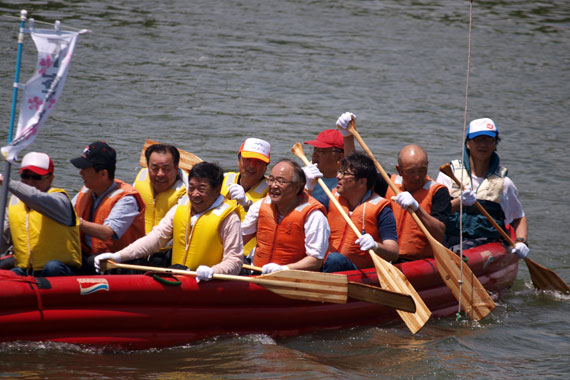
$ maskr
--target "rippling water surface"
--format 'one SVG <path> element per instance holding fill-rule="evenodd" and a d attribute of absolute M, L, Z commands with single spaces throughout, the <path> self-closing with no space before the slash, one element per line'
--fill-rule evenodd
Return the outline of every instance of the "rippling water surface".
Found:
<path fill-rule="evenodd" d="M 311 139 L 324 128 L 332 128 L 340 112 L 354 111 L 360 132 L 386 170 L 392 171 L 400 147 L 411 142 L 425 146 L 430 156 L 430 175 L 435 178 L 438 166 L 460 155 L 464 115 L 469 9 L 469 1 L 355 1 L 248 0 L 244 1 L 9 1 L 0 2 L 0 139 L 6 140 L 11 100 L 19 11 L 26 8 L 36 21 L 53 22 L 59 18 L 64 27 L 87 28 L 93 32 L 80 37 L 64 93 L 50 119 L 31 149 L 50 153 L 56 164 L 56 185 L 75 193 L 81 186 L 81 178 L 68 161 L 92 141 L 103 138 L 118 150 L 118 177 L 133 182 L 145 137 L 174 144 L 205 159 L 219 162 L 226 170 L 236 168 L 236 152 L 245 137 L 256 136 L 271 141 L 273 158 L 290 157 L 289 149 L 295 142 Z M 167 379 L 200 378 L 452 378 L 567 378 L 570 368 L 569 296 L 533 291 L 526 266 L 521 265 L 518 278 L 491 316 L 479 323 L 433 320 L 416 336 L 411 336 L 402 323 L 321 333 L 276 341 L 265 336 L 223 337 L 171 349 L 136 352 L 111 352 L 66 345 L 29 343 L 1 344 L 0 378 Z M 565 0 L 543 1 L 474 1 L 473 8 L 471 71 L 467 118 L 492 117 L 498 124 L 502 140 L 499 146 L 502 162 L 517 185 L 528 216 L 532 257 L 570 282 L 569 229 L 567 190 L 570 180 L 567 147 L 570 140 L 570 8 Z M 36 61 L 32 41 L 26 37 L 21 80 L 27 80 Z"/>

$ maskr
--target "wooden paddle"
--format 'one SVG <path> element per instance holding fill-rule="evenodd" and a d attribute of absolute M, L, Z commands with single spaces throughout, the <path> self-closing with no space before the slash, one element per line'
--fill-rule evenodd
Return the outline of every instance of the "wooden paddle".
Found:
<path fill-rule="evenodd" d="M 431 246 L 440 275 L 457 300 L 461 303 L 461 306 L 469 318 L 477 321 L 482 319 L 490 313 L 495 307 L 494 302 L 480 282 L 467 265 L 462 265 L 460 257 L 443 246 L 438 240 L 433 237 L 412 209 L 408 208 L 407 210 L 426 237 Z M 401 193 L 376 159 L 355 128 L 352 121 L 347 128 L 353 134 L 369 157 L 373 160 L 377 169 L 395 194 Z"/>
<path fill-rule="evenodd" d="M 348 281 L 348 297 L 353 299 L 388 307 L 413 313 L 416 311 L 415 303 L 412 297 L 408 295 L 387 290 L 374 286 L 356 282 Z M 244 263 L 243 268 L 261 272 L 263 268 L 245 264 Z M 314 272 L 305 271 L 306 275 L 310 278 Z"/>
<path fill-rule="evenodd" d="M 193 154 L 184 150 L 178 149 L 180 154 L 179 167 L 181 169 L 188 171 L 196 164 L 203 161 L 200 158 Z M 147 165 L 145 154 L 147 148 L 152 145 L 159 144 L 159 142 L 148 139 L 144 143 L 141 153 L 139 161 L 139 165 L 146 169 Z"/>
<path fill-rule="evenodd" d="M 410 331 L 414 334 L 422 328 L 430 317 L 431 313 L 429 309 L 401 271 L 393 265 L 379 257 L 372 249 L 368 251 L 374 263 L 381 286 L 386 289 L 395 292 L 409 295 L 413 298 L 416 308 L 415 313 L 401 311 L 397 311 Z M 350 227 L 360 239 L 361 233 L 348 216 L 321 178 L 317 179 L 319 184 Z M 301 143 L 296 143 L 292 148 L 293 154 L 302 160 L 306 166 L 310 164 L 304 153 Z"/>
<path fill-rule="evenodd" d="M 564 292 L 570 292 L 570 287 L 553 271 L 535 262 L 527 257 L 524 260 L 529 270 L 533 284 L 537 289 L 546 290 L 556 290 Z M 494 219 L 480 203 L 476 199 L 475 204 L 478 209 L 490 222 L 494 226 L 504 239 L 508 242 L 510 246 L 514 248 L 516 244 L 510 237 L 506 231 L 500 227 Z M 458 178 L 454 174 L 450 164 L 448 163 L 440 166 L 440 171 L 449 177 L 463 190 L 465 190 Z"/>
<path fill-rule="evenodd" d="M 314 272 L 308 279 L 305 271 L 287 270 L 256 277 L 238 276 L 234 275 L 216 274 L 212 275 L 214 279 L 247 282 L 259 285 L 277 294 L 286 298 L 319 302 L 337 303 L 342 304 L 347 302 L 347 277 L 343 275 L 332 275 L 324 273 Z M 104 271 L 115 268 L 121 268 L 162 273 L 173 274 L 196 277 L 196 272 L 192 271 L 166 268 L 137 265 L 116 263 L 111 260 L 101 262 L 101 269 Z"/>

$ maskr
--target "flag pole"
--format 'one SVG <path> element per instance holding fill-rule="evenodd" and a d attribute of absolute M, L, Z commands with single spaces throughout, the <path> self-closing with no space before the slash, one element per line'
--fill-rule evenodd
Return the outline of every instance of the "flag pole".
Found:
<path fill-rule="evenodd" d="M 27 11 L 22 9 L 20 16 L 20 27 L 18 37 L 17 60 L 16 62 L 15 75 L 10 121 L 8 139 L 8 143 L 12 142 L 14 125 L 19 84 L 20 70 L 22 52 L 26 20 L 27 18 Z M 4 177 L 0 194 L 0 231 L 2 242 L 4 244 L 4 238 L 3 233 L 8 191 L 8 184 L 10 179 L 11 165 L 7 159 L 5 162 Z"/>

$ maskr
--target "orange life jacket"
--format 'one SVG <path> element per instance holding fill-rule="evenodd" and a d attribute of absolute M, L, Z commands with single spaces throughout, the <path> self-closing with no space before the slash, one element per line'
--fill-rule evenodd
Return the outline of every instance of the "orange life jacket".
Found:
<path fill-rule="evenodd" d="M 399 253 L 400 257 L 410 260 L 422 259 L 430 257 L 433 257 L 433 252 L 429 243 L 426 237 L 408 212 L 394 202 L 392 207 L 397 226 L 397 230 L 399 246 Z M 445 186 L 438 183 L 426 176 L 427 180 L 423 187 L 411 194 L 421 207 L 429 214 L 431 211 L 433 196 L 439 189 Z M 405 191 L 403 184 L 403 179 L 400 175 L 393 174 L 392 179 L 398 190 Z M 389 187 L 386 193 L 386 198 L 389 199 L 396 194 Z"/>
<path fill-rule="evenodd" d="M 279 212 L 268 196 L 263 199 L 259 212 L 257 224 L 257 246 L 254 256 L 254 266 L 262 266 L 271 262 L 283 265 L 294 263 L 306 257 L 304 224 L 309 214 L 315 210 L 319 210 L 326 214 L 326 210 L 322 204 L 304 192 L 300 199 L 299 205 L 283 218 L 281 222 L 278 222 Z"/>
<path fill-rule="evenodd" d="M 367 268 L 375 266 L 368 252 L 360 250 L 359 245 L 355 244 L 357 236 L 344 219 L 331 200 L 329 203 L 329 210 L 327 218 L 331 229 L 331 233 L 329 241 L 329 251 L 334 252 L 338 252 L 345 256 L 359 268 Z M 360 204 L 353 210 L 352 214 L 349 213 L 349 207 L 346 199 L 338 194 L 335 188 L 332 192 L 346 213 L 357 227 L 361 228 L 361 232 L 370 234 L 376 242 L 380 240 L 380 236 L 378 228 L 378 217 L 381 212 L 386 206 L 390 207 L 390 202 L 373 192 L 366 201 Z"/>
<path fill-rule="evenodd" d="M 139 238 L 145 236 L 145 219 L 144 221 L 145 207 L 144 202 L 138 192 L 130 185 L 120 180 L 116 179 L 113 181 L 119 186 L 107 193 L 93 214 L 91 220 L 89 217 L 93 201 L 92 190 L 83 187 L 77 197 L 75 206 L 77 211 L 78 216 L 85 220 L 99 224 L 103 224 L 116 203 L 125 196 L 131 195 L 135 197 L 139 208 L 139 213 L 135 218 L 130 226 L 120 239 L 116 240 L 111 237 L 104 241 L 91 236 L 91 248 L 89 248 L 85 242 L 85 235 L 81 232 L 81 243 L 83 252 L 91 254 L 97 254 L 107 252 L 116 252 L 125 247 Z"/>

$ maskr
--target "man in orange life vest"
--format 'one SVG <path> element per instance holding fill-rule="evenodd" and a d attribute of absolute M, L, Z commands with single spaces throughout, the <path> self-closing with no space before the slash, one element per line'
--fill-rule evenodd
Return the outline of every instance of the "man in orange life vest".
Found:
<path fill-rule="evenodd" d="M 324 212 L 324 206 L 306 193 L 304 189 L 306 178 L 302 168 L 295 162 L 289 159 L 282 159 L 273 167 L 267 180 L 269 187 L 269 192 L 267 196 L 251 206 L 242 224 L 242 232 L 245 244 L 256 235 L 257 245 L 254 252 L 253 265 L 262 267 L 262 273 L 266 274 L 281 270 L 295 269 L 319 271 L 327 250 L 330 231 Z"/>
<path fill-rule="evenodd" d="M 362 235 L 359 239 L 330 200 L 328 210 L 328 220 L 331 230 L 329 253 L 323 266 L 323 272 L 333 272 L 373 267 L 372 259 L 367 251 L 371 249 L 381 257 L 388 261 L 396 261 L 398 257 L 398 239 L 396 231 L 396 224 L 389 202 L 374 192 L 374 186 L 377 174 L 372 160 L 362 152 L 353 152 L 342 160 L 337 176 L 337 188 L 333 190 L 333 194 L 355 225 L 361 230 Z"/>
<path fill-rule="evenodd" d="M 97 254 L 104 252 L 115 252 L 127 246 L 132 242 L 145 235 L 144 219 L 145 205 L 139 193 L 130 185 L 120 180 L 114 178 L 116 163 L 116 155 L 115 150 L 103 141 L 98 141 L 91 144 L 84 149 L 82 156 L 72 159 L 71 163 L 80 170 L 80 174 L 84 182 L 84 186 L 73 200 L 77 213 L 80 218 L 80 227 L 83 256 L 83 270 L 85 274 L 95 274 L 94 259 Z"/>
<path fill-rule="evenodd" d="M 445 222 L 451 211 L 451 200 L 448 189 L 427 176 L 428 160 L 427 153 L 420 147 L 416 145 L 407 145 L 401 149 L 398 155 L 398 164 L 396 168 L 398 175 L 392 175 L 392 181 L 401 192 L 397 195 L 389 187 L 386 193 L 386 198 L 390 199 L 400 207 L 393 205 L 394 214 L 396 219 L 400 244 L 400 260 L 412 260 L 433 257 L 433 252 L 427 239 L 407 210 L 409 207 L 413 210 L 430 233 L 437 240 L 442 242 L 445 232 Z"/>

